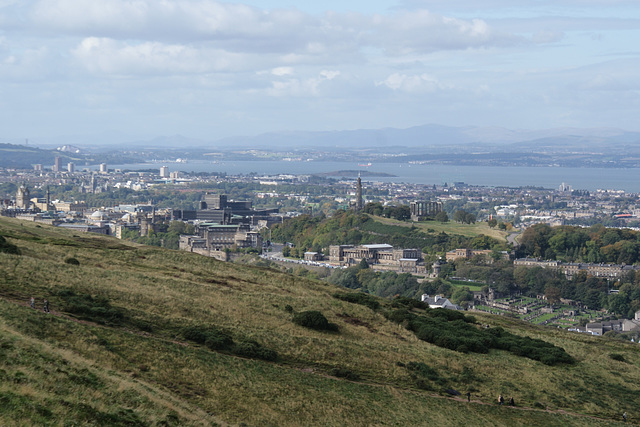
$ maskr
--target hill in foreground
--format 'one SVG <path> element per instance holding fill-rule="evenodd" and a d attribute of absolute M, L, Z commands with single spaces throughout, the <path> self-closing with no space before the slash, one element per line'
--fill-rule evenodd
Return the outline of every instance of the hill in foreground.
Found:
<path fill-rule="evenodd" d="M 390 304 L 381 300 L 378 310 L 333 297 L 346 290 L 270 270 L 229 264 L 193 254 L 141 246 L 99 236 L 74 234 L 63 230 L 0 217 L 0 233 L 5 239 L 0 261 L 0 425 L 32 425 L 341 425 L 617 425 L 626 410 L 632 422 L 640 418 L 632 409 L 640 407 L 640 357 L 636 345 L 549 329 L 544 329 L 500 317 L 478 316 L 478 326 L 501 327 L 515 335 L 537 338 L 562 348 L 577 362 L 552 366 L 498 349 L 483 353 L 464 353 L 439 347 L 418 339 L 414 333 L 383 315 Z M 322 312 L 338 331 L 317 331 L 292 322 L 295 315 L 309 310 Z M 495 405 L 498 394 L 515 398 L 516 408 Z M 51 314 L 41 311 L 44 298 L 50 301 Z M 37 309 L 29 308 L 28 300 L 34 296 Z M 470 390 L 471 402 L 463 395 Z"/>

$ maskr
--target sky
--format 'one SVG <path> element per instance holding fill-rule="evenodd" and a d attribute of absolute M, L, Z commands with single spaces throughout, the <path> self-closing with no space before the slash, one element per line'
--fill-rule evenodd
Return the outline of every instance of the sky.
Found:
<path fill-rule="evenodd" d="M 493 126 L 511 129 L 581 128 L 610 127 L 640 131 L 640 0 L 371 0 L 337 1 L 247 0 L 239 3 L 203 0 L 0 0 L 0 143 L 3 138 L 40 138 L 65 135 L 92 135 L 111 132 L 145 136 L 180 135 L 209 140 L 238 135 L 255 135 L 273 131 L 402 128 L 426 124 L 454 126 Z"/>

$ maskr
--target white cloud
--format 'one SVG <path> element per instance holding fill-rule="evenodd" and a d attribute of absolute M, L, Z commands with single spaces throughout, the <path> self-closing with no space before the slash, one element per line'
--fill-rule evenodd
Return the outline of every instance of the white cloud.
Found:
<path fill-rule="evenodd" d="M 408 75 L 396 73 L 388 76 L 385 80 L 376 83 L 376 86 L 385 86 L 393 90 L 411 93 L 424 92 L 433 92 L 450 88 L 440 82 L 435 78 L 427 74 L 415 75 Z"/>
<path fill-rule="evenodd" d="M 314 96 L 319 96 L 324 85 L 328 82 L 336 79 L 341 74 L 339 71 L 329 70 L 323 70 L 316 76 L 305 79 L 300 79 L 294 78 L 271 82 L 271 87 L 266 91 L 268 95 L 276 97 L 291 97 Z"/>
<path fill-rule="evenodd" d="M 80 64 L 92 73 L 110 75 L 182 74 L 205 73 L 217 71 L 228 71 L 237 68 L 242 62 L 242 56 L 221 51 L 196 49 L 189 46 L 174 44 L 165 44 L 157 42 L 148 42 L 132 44 L 105 38 L 90 37 L 81 41 L 77 47 L 72 50 L 72 54 Z"/>
<path fill-rule="evenodd" d="M 291 67 L 276 67 L 271 70 L 271 74 L 275 75 L 276 76 L 288 76 L 293 74 L 293 68 Z"/>

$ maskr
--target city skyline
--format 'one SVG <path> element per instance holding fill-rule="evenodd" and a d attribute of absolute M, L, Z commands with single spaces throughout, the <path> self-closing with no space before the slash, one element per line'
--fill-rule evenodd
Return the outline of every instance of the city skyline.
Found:
<path fill-rule="evenodd" d="M 530 2 L 494 0 L 485 2 L 428 0 L 327 2 L 292 5 L 289 1 L 261 0 L 227 3 L 206 0 L 138 1 L 108 0 L 100 2 L 72 0 L 21 1 L 1 0 L 0 5 L 0 71 L 3 138 L 24 138 L 114 132 L 143 137 L 180 134 L 207 140 L 288 130 L 318 131 L 391 127 L 402 128 L 431 123 L 453 126 L 498 126 L 513 129 L 613 127 L 640 131 L 636 118 L 640 109 L 639 51 L 635 45 L 640 33 L 640 5 L 632 1 L 571 0 Z"/>

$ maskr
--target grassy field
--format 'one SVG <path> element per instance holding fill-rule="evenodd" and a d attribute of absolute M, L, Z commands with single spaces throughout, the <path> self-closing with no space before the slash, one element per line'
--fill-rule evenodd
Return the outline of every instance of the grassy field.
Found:
<path fill-rule="evenodd" d="M 375 425 L 544 425 L 553 426 L 620 425 L 620 413 L 627 411 L 632 422 L 640 419 L 640 364 L 638 345 L 537 327 L 500 316 L 478 315 L 478 323 L 502 327 L 514 333 L 539 338 L 565 348 L 579 363 L 569 366 L 550 366 L 502 351 L 469 355 L 427 344 L 403 327 L 386 319 L 380 312 L 331 297 L 344 289 L 264 269 L 226 263 L 189 253 L 147 247 L 89 234 L 75 235 L 68 231 L 0 217 L 0 234 L 19 247 L 21 255 L 0 254 L 0 425 L 240 425 L 281 426 L 320 425 L 352 426 Z M 292 323 L 293 312 L 318 310 L 339 327 L 339 332 L 324 332 L 307 329 Z M 186 339 L 185 328 L 220 331 L 240 346 L 217 349 Z M 438 376 L 421 382 L 406 366 L 409 362 L 425 362 Z M 237 351 L 244 345 L 277 351 L 277 359 L 269 361 Z M 495 404 L 498 393 L 515 398 L 517 408 L 501 407 Z M 43 298 L 51 300 L 51 315 L 41 312 Z M 37 311 L 30 308 L 27 302 L 32 295 L 37 300 Z M 472 393 L 472 402 L 451 392 Z M 611 359 L 611 353 L 622 355 L 623 361 Z"/>
<path fill-rule="evenodd" d="M 372 216 L 375 220 L 384 224 L 403 226 L 408 227 L 415 226 L 425 232 L 437 233 L 444 232 L 448 234 L 455 234 L 467 237 L 474 237 L 482 234 L 496 239 L 500 241 L 505 241 L 508 233 L 496 228 L 490 228 L 486 222 L 478 222 L 474 224 L 464 224 L 452 222 L 443 223 L 435 221 L 417 222 L 408 222 L 376 216 Z"/>

